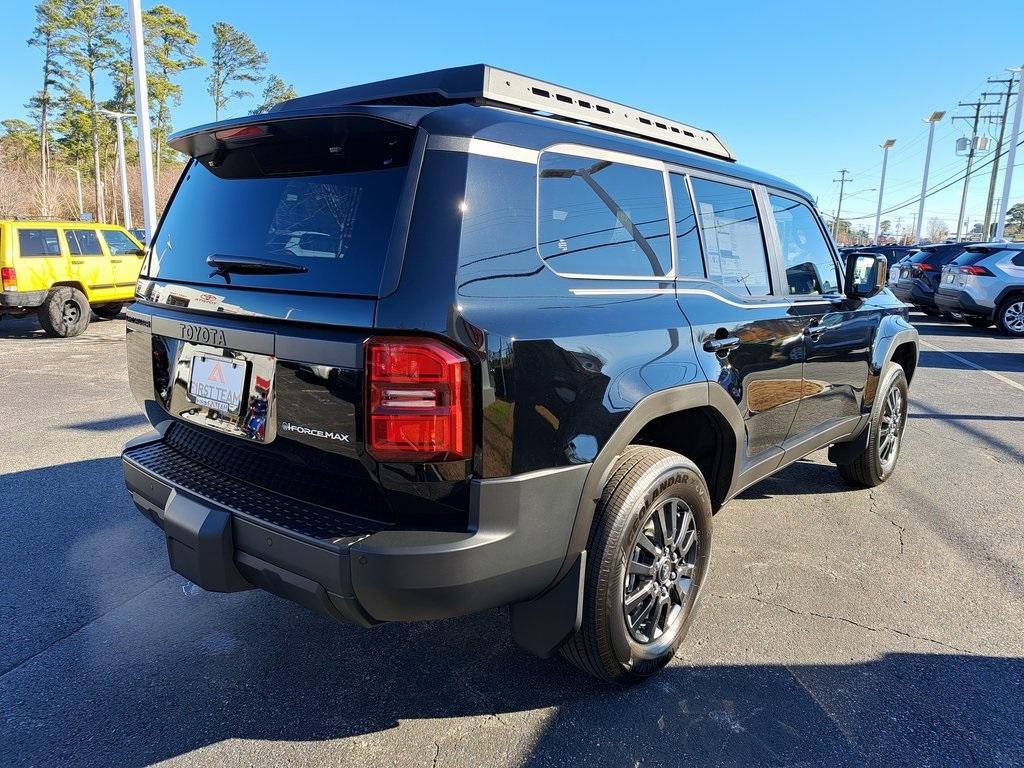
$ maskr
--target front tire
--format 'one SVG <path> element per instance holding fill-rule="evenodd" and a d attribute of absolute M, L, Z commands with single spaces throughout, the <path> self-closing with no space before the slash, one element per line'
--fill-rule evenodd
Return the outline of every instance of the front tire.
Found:
<path fill-rule="evenodd" d="M 879 392 L 879 399 L 871 416 L 868 427 L 869 431 L 867 446 L 851 463 L 837 465 L 840 474 L 849 484 L 864 487 L 874 487 L 886 481 L 896 468 L 908 411 L 908 384 L 902 367 L 893 363 Z"/>
<path fill-rule="evenodd" d="M 563 656 L 580 669 L 600 679 L 620 683 L 635 682 L 650 677 L 669 662 L 685 636 L 710 561 L 712 530 L 711 506 L 707 485 L 699 469 L 688 458 L 664 449 L 634 445 L 625 451 L 603 492 L 588 543 L 587 568 L 581 629 L 560 648 Z"/>
<path fill-rule="evenodd" d="M 84 294 L 74 286 L 58 286 L 52 289 L 38 311 L 38 319 L 45 333 L 51 337 L 65 338 L 77 336 L 85 331 L 90 321 L 90 306 Z"/>
<path fill-rule="evenodd" d="M 1002 332 L 1008 335 L 1016 337 L 1024 337 L 1024 296 L 1018 295 L 1010 297 L 1001 303 L 995 314 L 997 325 Z"/>

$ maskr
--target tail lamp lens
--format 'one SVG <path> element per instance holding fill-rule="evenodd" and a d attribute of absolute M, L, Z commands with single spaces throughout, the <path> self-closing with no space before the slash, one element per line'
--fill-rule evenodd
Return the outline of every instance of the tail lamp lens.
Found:
<path fill-rule="evenodd" d="M 986 267 L 972 265 L 970 266 L 963 266 L 958 270 L 963 274 L 979 276 L 992 276 L 992 274 Z"/>
<path fill-rule="evenodd" d="M 428 339 L 382 338 L 368 339 L 365 348 L 365 374 L 367 406 L 366 450 L 376 459 L 390 461 L 445 461 L 466 459 L 471 456 L 471 409 L 469 364 L 465 358 L 440 342 Z"/>
<path fill-rule="evenodd" d="M 0 268 L 0 284 L 2 284 L 2 290 L 14 291 L 17 287 L 17 281 L 15 268 L 11 267 Z"/>

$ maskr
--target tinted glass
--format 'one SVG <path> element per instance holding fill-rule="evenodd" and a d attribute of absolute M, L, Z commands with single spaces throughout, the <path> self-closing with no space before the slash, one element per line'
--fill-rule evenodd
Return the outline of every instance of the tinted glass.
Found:
<path fill-rule="evenodd" d="M 837 270 L 829 248 L 813 214 L 807 206 L 794 200 L 770 194 L 773 214 L 780 240 L 782 256 L 787 278 L 788 290 L 791 295 L 818 295 L 838 292 L 839 284 Z"/>
<path fill-rule="evenodd" d="M 691 181 L 696 199 L 706 255 L 709 278 L 740 295 L 763 296 L 771 292 L 764 240 L 752 191 L 749 189 L 693 177 Z"/>
<path fill-rule="evenodd" d="M 682 277 L 692 277 L 705 278 L 705 273 L 693 207 L 684 177 L 672 173 L 671 178 L 673 205 L 675 220 L 677 247 L 677 276 Z"/>
<path fill-rule="evenodd" d="M 57 229 L 19 229 L 18 232 L 20 257 L 37 257 L 60 256 L 60 249 Z"/>
<path fill-rule="evenodd" d="M 69 250 L 72 255 L 93 256 L 102 256 L 102 251 L 98 235 L 96 231 L 92 230 L 65 230 L 65 235 L 68 245 Z"/>
<path fill-rule="evenodd" d="M 933 265 L 948 263 L 965 251 L 962 245 L 953 244 L 946 246 L 941 246 L 923 249 L 912 256 L 911 263 L 919 263 L 926 262 Z"/>
<path fill-rule="evenodd" d="M 1021 252 L 1013 257 L 1012 262 L 1015 266 L 1024 266 L 1024 252 Z"/>
<path fill-rule="evenodd" d="M 538 245 L 541 257 L 557 272 L 591 275 L 662 276 L 672 271 L 664 177 L 660 171 L 623 164 L 555 153 L 543 153 L 540 164 Z"/>
<path fill-rule="evenodd" d="M 956 266 L 967 266 L 972 265 L 994 254 L 989 251 L 978 252 L 966 251 L 962 254 L 961 254 L 950 263 Z"/>
<path fill-rule="evenodd" d="M 359 117 L 275 122 L 265 136 L 240 138 L 237 147 L 226 140 L 224 152 L 201 156 L 189 166 L 152 243 L 149 276 L 221 286 L 226 285 L 223 275 L 212 276 L 208 257 L 219 256 L 282 262 L 305 270 L 279 274 L 230 273 L 230 286 L 377 296 L 399 199 L 405 180 L 412 133 L 384 122 Z"/>
<path fill-rule="evenodd" d="M 114 230 L 112 231 L 103 231 L 102 235 L 111 254 L 136 254 L 140 252 L 139 248 L 125 233 Z"/>

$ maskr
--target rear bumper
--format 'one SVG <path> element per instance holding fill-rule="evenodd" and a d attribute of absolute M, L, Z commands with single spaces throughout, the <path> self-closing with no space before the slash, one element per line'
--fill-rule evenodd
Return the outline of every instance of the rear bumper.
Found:
<path fill-rule="evenodd" d="M 957 311 L 988 318 L 992 318 L 995 309 L 979 304 L 969 292 L 962 290 L 940 289 L 935 293 L 935 303 L 938 308 L 948 311 Z"/>
<path fill-rule="evenodd" d="M 164 530 L 172 569 L 210 591 L 233 591 L 259 587 L 335 618 L 370 626 L 385 621 L 438 619 L 528 600 L 542 593 L 553 582 L 565 558 L 576 511 L 589 465 L 580 465 L 507 478 L 473 481 L 470 512 L 471 530 L 456 532 L 401 530 L 286 498 L 196 466 L 153 433 L 128 443 L 122 455 L 126 484 L 139 511 Z M 325 526 L 335 533 L 324 539 Z"/>
<path fill-rule="evenodd" d="M 25 308 L 32 308 L 37 307 L 43 304 L 48 293 L 46 290 L 40 291 L 0 291 L 0 310 L 8 308 L 14 309 Z"/>

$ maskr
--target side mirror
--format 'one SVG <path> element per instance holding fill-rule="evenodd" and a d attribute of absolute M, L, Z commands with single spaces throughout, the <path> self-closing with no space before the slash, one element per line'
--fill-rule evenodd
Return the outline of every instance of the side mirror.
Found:
<path fill-rule="evenodd" d="M 887 279 L 887 260 L 883 255 L 869 254 L 850 254 L 846 261 L 845 268 L 845 293 L 848 297 L 862 299 L 872 297 L 878 293 L 885 287 Z"/>

